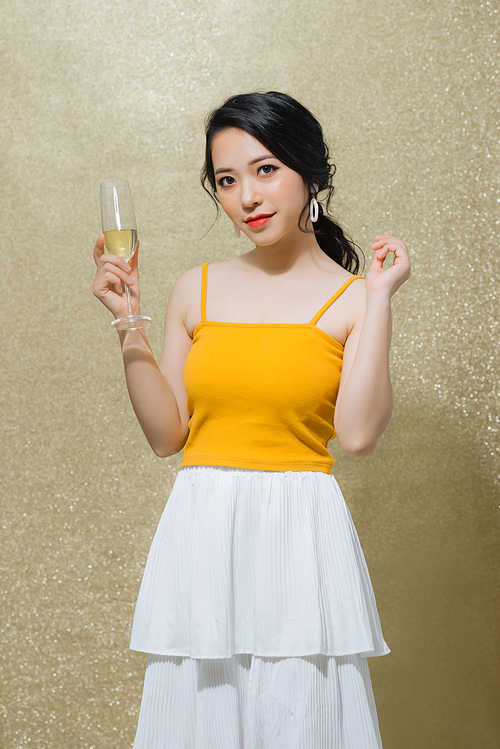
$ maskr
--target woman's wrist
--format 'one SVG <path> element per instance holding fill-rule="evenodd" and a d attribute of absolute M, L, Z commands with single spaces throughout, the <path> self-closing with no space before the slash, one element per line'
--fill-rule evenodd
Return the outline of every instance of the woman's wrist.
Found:
<path fill-rule="evenodd" d="M 380 291 L 367 288 L 366 303 L 367 309 L 385 311 L 389 312 L 391 309 L 391 296 L 385 291 Z"/>
<path fill-rule="evenodd" d="M 151 354 L 151 348 L 145 329 L 143 327 L 139 328 L 117 330 L 123 354 L 124 353 L 132 349 L 139 350 L 146 350 Z"/>
<path fill-rule="evenodd" d="M 141 316 L 140 306 L 139 302 L 135 300 L 131 300 L 131 314 L 135 316 Z M 115 319 L 121 319 L 125 317 L 129 314 L 126 309 L 118 312 L 111 311 Z"/>

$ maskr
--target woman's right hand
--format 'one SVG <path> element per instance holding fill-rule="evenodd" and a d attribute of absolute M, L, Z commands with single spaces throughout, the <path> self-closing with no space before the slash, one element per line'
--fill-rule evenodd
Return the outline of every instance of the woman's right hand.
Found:
<path fill-rule="evenodd" d="M 117 318 L 126 316 L 128 312 L 125 294 L 124 283 L 129 286 L 131 301 L 134 314 L 140 314 L 139 303 L 140 296 L 138 268 L 138 257 L 139 241 L 133 255 L 128 264 L 125 259 L 113 254 L 104 253 L 105 238 L 103 233 L 98 238 L 94 248 L 93 256 L 97 267 L 96 273 L 92 288 L 93 293 L 113 314 Z"/>

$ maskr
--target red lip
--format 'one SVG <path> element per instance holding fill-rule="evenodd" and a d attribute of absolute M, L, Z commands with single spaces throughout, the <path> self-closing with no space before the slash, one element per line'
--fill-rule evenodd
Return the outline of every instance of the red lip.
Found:
<path fill-rule="evenodd" d="M 265 219 L 271 218 L 271 217 L 276 214 L 273 213 L 271 214 L 260 214 L 253 216 L 249 217 L 248 219 L 244 220 L 245 223 L 253 225 L 262 220 Z"/>

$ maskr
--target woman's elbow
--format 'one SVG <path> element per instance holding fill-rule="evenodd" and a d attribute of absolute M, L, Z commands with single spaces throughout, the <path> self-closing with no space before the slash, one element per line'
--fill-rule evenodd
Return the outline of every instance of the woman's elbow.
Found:
<path fill-rule="evenodd" d="M 344 452 L 350 455 L 360 457 L 368 455 L 374 452 L 378 440 L 369 439 L 365 436 L 361 436 L 357 438 L 352 438 L 354 437 L 344 439 L 337 436 L 340 446 Z"/>
<path fill-rule="evenodd" d="M 170 457 L 178 452 L 178 450 L 173 450 L 165 446 L 155 446 L 151 445 L 153 451 L 157 457 L 161 458 L 165 458 Z"/>
<path fill-rule="evenodd" d="M 157 457 L 162 458 L 170 457 L 177 454 L 184 448 L 187 437 L 187 436 L 174 441 L 161 441 L 157 442 L 149 441 L 150 446 Z"/>
<path fill-rule="evenodd" d="M 381 418 L 368 424 L 356 426 L 350 421 L 346 429 L 342 420 L 339 424 L 340 430 L 335 426 L 336 435 L 338 439 L 339 444 L 343 451 L 350 455 L 357 456 L 365 456 L 374 452 L 379 438 L 384 432 L 390 420 L 392 413 L 392 404 L 391 402 Z"/>

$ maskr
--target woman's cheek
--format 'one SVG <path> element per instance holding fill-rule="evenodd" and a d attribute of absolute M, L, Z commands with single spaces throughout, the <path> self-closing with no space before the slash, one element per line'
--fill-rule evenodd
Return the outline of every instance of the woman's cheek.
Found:
<path fill-rule="evenodd" d="M 229 196 L 226 195 L 219 198 L 221 205 L 226 214 L 231 217 L 231 216 L 235 215 L 236 205 L 236 201 Z"/>

